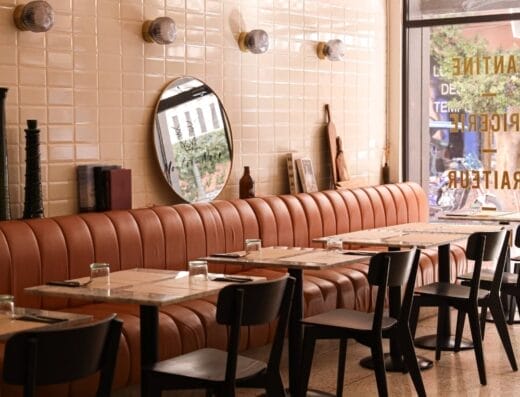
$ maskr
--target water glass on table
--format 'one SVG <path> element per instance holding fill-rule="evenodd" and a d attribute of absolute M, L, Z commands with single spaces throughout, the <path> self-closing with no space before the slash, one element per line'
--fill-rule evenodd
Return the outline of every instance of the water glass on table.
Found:
<path fill-rule="evenodd" d="M 254 253 L 255 252 L 259 254 L 261 252 L 262 244 L 262 240 L 260 239 L 246 239 L 244 245 L 244 247 L 246 254 Z"/>
<path fill-rule="evenodd" d="M 340 238 L 334 237 L 329 237 L 326 241 L 326 249 L 330 251 L 335 251 L 339 252 L 343 250 L 343 242 Z"/>
<path fill-rule="evenodd" d="M 188 261 L 189 281 L 191 283 L 197 283 L 204 282 L 208 280 L 208 268 L 207 261 L 201 260 Z"/>
<path fill-rule="evenodd" d="M 110 265 L 107 263 L 91 263 L 90 266 L 90 283 L 97 285 L 110 285 Z"/>
<path fill-rule="evenodd" d="M 10 318 L 14 317 L 15 310 L 14 309 L 14 296 L 12 295 L 0 295 L 0 317 L 5 317 Z"/>

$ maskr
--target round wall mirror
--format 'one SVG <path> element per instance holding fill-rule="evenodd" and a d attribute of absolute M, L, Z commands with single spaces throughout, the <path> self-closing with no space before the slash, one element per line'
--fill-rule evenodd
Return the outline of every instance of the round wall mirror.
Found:
<path fill-rule="evenodd" d="M 231 128 L 221 101 L 210 87 L 196 78 L 185 76 L 172 81 L 163 91 L 156 106 L 154 124 L 154 141 L 157 157 L 164 176 L 176 195 L 186 202 L 210 201 L 217 197 L 224 187 L 231 171 L 232 147 Z"/>

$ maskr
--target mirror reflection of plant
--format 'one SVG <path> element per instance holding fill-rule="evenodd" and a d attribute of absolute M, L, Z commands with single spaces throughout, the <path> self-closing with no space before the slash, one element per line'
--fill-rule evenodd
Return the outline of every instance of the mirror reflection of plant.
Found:
<path fill-rule="evenodd" d="M 520 55 L 520 48 L 514 48 L 506 50 L 501 48 L 495 49 L 490 49 L 487 40 L 478 36 L 471 38 L 464 35 L 461 28 L 457 26 L 445 26 L 438 28 L 432 29 L 431 40 L 431 53 L 440 67 L 442 80 L 451 83 L 458 93 L 447 102 L 450 109 L 459 109 L 474 113 L 506 112 L 510 107 L 520 105 L 520 79 L 516 74 L 500 73 L 494 74 L 493 56 L 504 56 L 504 71 L 507 71 L 507 60 L 509 56 L 514 56 L 517 62 Z M 453 69 L 453 59 L 458 58 L 463 62 L 465 58 L 480 57 L 480 74 L 463 74 L 455 75 Z M 490 57 L 490 73 L 485 73 L 485 66 L 483 57 Z M 483 96 L 482 93 L 494 93 L 494 96 Z"/>
<path fill-rule="evenodd" d="M 204 197 L 198 197 L 198 190 L 193 188 L 197 186 L 197 180 L 195 177 L 193 164 L 196 164 L 204 186 L 204 190 L 208 193 L 216 189 L 224 183 L 226 167 L 218 167 L 219 165 L 231 162 L 228 147 L 224 129 L 221 129 L 196 137 L 197 145 L 187 145 L 177 142 L 173 147 L 175 158 L 175 166 L 179 171 L 180 184 L 185 199 L 190 201 L 200 199 L 204 199 Z M 189 146 L 190 150 L 186 150 Z"/>

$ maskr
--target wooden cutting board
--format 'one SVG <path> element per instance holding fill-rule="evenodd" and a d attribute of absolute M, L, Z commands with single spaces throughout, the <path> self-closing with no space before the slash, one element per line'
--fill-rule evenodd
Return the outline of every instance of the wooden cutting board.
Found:
<path fill-rule="evenodd" d="M 331 118 L 330 107 L 326 103 L 325 108 L 327 116 L 327 135 L 329 148 L 331 169 L 332 169 L 332 186 L 338 181 L 337 177 L 336 162 L 337 153 L 336 132 L 336 128 Z"/>
<path fill-rule="evenodd" d="M 336 151 L 337 151 L 336 158 L 336 168 L 337 178 L 336 182 L 340 182 L 347 181 L 350 179 L 343 150 L 342 145 L 341 137 L 337 136 L 336 139 L 337 146 Z"/>

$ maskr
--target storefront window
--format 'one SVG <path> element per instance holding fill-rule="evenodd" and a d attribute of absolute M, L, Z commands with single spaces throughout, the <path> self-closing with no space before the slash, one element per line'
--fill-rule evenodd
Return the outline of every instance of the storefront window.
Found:
<path fill-rule="evenodd" d="M 437 20 L 434 26 L 411 27 L 407 32 L 408 46 L 405 78 L 407 78 L 405 123 L 406 129 L 406 166 L 408 178 L 421 183 L 429 191 L 430 214 L 432 219 L 443 212 L 485 207 L 500 210 L 519 210 L 520 172 L 520 21 L 514 19 L 461 24 L 470 17 L 444 25 Z M 488 19 L 490 11 L 488 7 L 486 14 Z M 412 151 L 414 146 L 421 150 Z"/>

